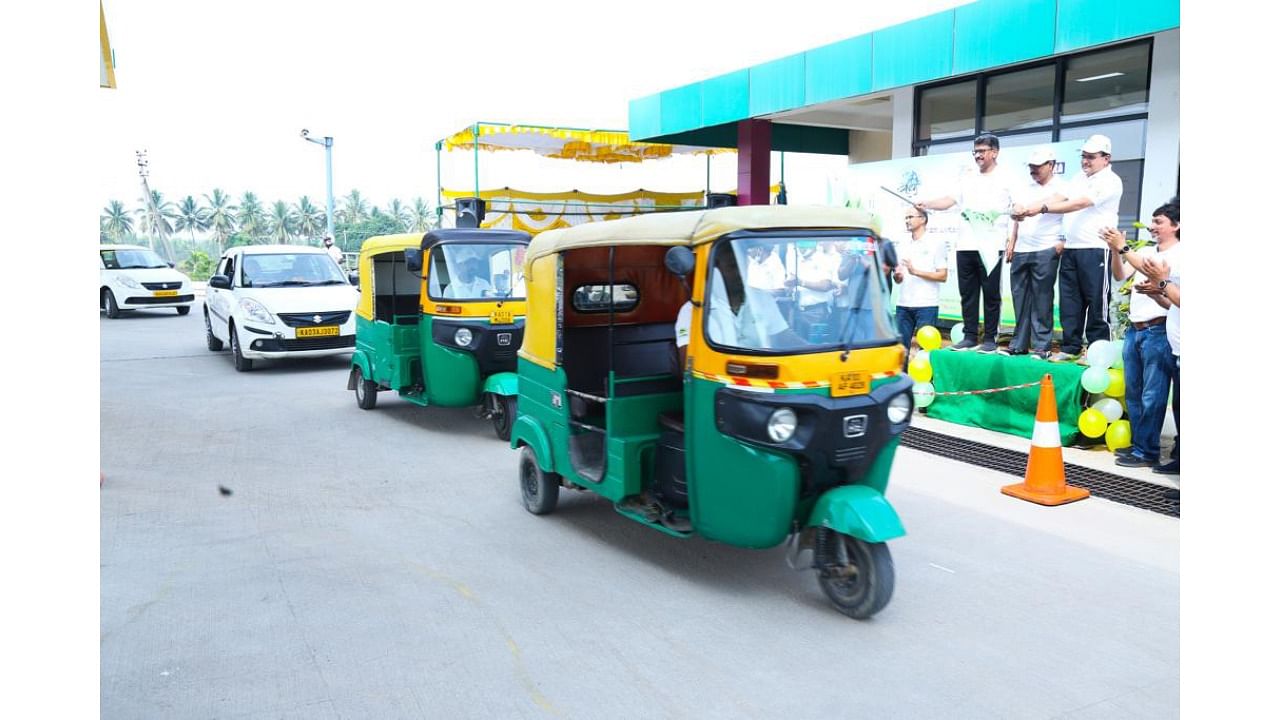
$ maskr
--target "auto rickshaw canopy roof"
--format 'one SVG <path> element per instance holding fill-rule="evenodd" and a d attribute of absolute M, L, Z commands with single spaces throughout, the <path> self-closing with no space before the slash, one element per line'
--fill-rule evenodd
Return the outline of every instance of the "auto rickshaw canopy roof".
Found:
<path fill-rule="evenodd" d="M 633 142 L 626 131 L 478 122 L 438 142 L 438 147 L 447 150 L 463 149 L 504 150 L 530 150 L 546 157 L 604 163 L 643 162 L 647 160 L 668 157 L 674 154 L 713 154 L 737 151 L 733 149 L 655 143 Z"/>
<path fill-rule="evenodd" d="M 850 228 L 867 229 L 879 235 L 880 225 L 877 217 L 863 210 L 823 206 L 752 205 L 726 207 L 708 210 L 653 213 L 619 220 L 593 223 L 541 233 L 531 242 L 525 264 L 531 264 L 540 257 L 580 248 L 637 245 L 695 246 L 707 243 L 726 234 L 742 230 L 833 229 Z"/>
<path fill-rule="evenodd" d="M 401 251 L 405 249 L 418 247 L 423 237 L 423 233 L 403 233 L 398 234 L 368 237 L 361 246 L 360 257 L 362 262 L 368 257 L 388 252 Z"/>

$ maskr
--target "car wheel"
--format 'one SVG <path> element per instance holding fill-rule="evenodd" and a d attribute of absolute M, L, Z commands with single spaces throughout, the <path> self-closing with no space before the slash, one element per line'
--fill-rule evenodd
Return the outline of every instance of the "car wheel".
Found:
<path fill-rule="evenodd" d="M 516 397 L 491 394 L 489 405 L 491 409 L 491 418 L 496 436 L 503 441 L 509 441 L 515 418 L 516 408 Z"/>
<path fill-rule="evenodd" d="M 232 324 L 229 332 L 231 349 L 233 356 L 235 369 L 240 372 L 247 372 L 253 369 L 253 360 L 243 356 L 240 343 L 237 330 Z"/>
<path fill-rule="evenodd" d="M 207 347 L 211 351 L 219 351 L 223 349 L 223 342 L 213 334 L 209 316 L 207 308 L 203 314 L 206 332 Z"/>
<path fill-rule="evenodd" d="M 106 289 L 104 303 L 107 317 L 114 319 L 119 317 L 121 312 L 115 298 L 114 294 L 110 289 Z"/>
<path fill-rule="evenodd" d="M 522 498 L 524 505 L 529 512 L 536 515 L 548 514 L 554 510 L 558 500 L 560 484 L 558 474 L 545 472 L 539 467 L 536 455 L 531 446 L 525 445 L 520 448 L 519 469 Z"/>
<path fill-rule="evenodd" d="M 190 311 L 190 306 L 180 306 L 176 308 L 178 316 L 183 316 L 188 315 Z"/>
<path fill-rule="evenodd" d="M 362 369 L 357 366 L 354 370 L 355 376 L 355 394 L 358 407 L 365 410 L 373 409 L 376 407 L 378 387 L 376 383 L 363 377 Z"/>

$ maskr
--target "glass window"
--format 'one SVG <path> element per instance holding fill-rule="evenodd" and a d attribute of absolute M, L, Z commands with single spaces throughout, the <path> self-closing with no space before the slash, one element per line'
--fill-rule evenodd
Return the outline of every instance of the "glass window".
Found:
<path fill-rule="evenodd" d="M 954 84 L 926 89 L 920 93 L 920 106 L 918 128 L 918 139 L 927 141 L 972 136 L 976 130 L 976 112 L 977 80 L 971 80 Z"/>
<path fill-rule="evenodd" d="M 526 290 L 523 269 L 525 246 L 511 243 L 448 243 L 431 249 L 428 279 L 428 295 L 433 299 L 474 300 L 505 299 L 524 299 Z"/>
<path fill-rule="evenodd" d="M 1052 132 L 1047 130 L 1042 132 L 1038 132 L 1003 135 L 999 137 L 1002 149 L 1017 147 L 1022 147 L 1046 144 L 1052 143 Z"/>
<path fill-rule="evenodd" d="M 949 153 L 964 152 L 971 152 L 973 147 L 973 141 L 970 137 L 963 140 L 946 142 L 932 143 L 920 149 L 920 155 L 937 155 Z"/>
<path fill-rule="evenodd" d="M 887 307 L 888 290 L 878 238 L 867 233 L 802 237 L 748 237 L 719 243 L 714 251 L 704 303 L 704 331 L 709 342 L 715 345 L 752 351 L 787 352 L 812 352 L 839 347 L 854 347 L 892 344 L 898 341 Z"/>
<path fill-rule="evenodd" d="M 102 250 L 101 255 L 103 262 L 107 269 L 131 269 L 162 268 L 169 267 L 167 263 L 154 252 L 148 249 L 124 249 Z"/>
<path fill-rule="evenodd" d="M 1149 44 L 1143 44 L 1069 58 L 1067 62 L 1062 111 L 1060 121 L 1066 123 L 1148 112 Z"/>
<path fill-rule="evenodd" d="M 1053 109 L 1056 68 L 1053 64 L 1026 70 L 991 76 L 987 81 L 983 128 L 988 131 L 997 132 L 1050 126 L 1053 121 Z"/>
<path fill-rule="evenodd" d="M 243 257 L 241 287 L 275 287 L 312 286 L 336 284 L 349 284 L 337 266 L 326 253 L 274 253 L 270 254 L 247 254 Z"/>
<path fill-rule="evenodd" d="M 638 289 L 632 284 L 618 284 L 610 286 L 606 284 L 582 285 L 576 289 L 572 298 L 573 307 L 578 311 L 586 313 L 599 312 L 609 312 L 611 308 L 615 312 L 626 312 L 635 308 L 638 303 Z"/>
<path fill-rule="evenodd" d="M 1112 123 L 1065 128 L 1060 131 L 1060 141 L 1082 140 L 1094 134 L 1106 135 L 1112 142 L 1112 162 L 1140 159 L 1145 156 L 1145 137 L 1147 121 L 1143 120 L 1131 120 L 1118 123 Z"/>

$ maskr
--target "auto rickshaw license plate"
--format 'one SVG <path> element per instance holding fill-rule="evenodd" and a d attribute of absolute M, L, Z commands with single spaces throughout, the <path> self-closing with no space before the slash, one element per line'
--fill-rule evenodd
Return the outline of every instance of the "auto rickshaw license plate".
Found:
<path fill-rule="evenodd" d="M 511 324 L 513 321 L 513 314 L 511 310 L 507 309 L 496 309 L 491 312 L 489 320 L 491 324 L 499 325 L 502 324 Z"/>
<path fill-rule="evenodd" d="M 832 397 L 845 397 L 860 394 L 866 394 L 869 390 L 869 373 L 865 371 L 853 371 L 834 374 L 830 381 Z"/>
<path fill-rule="evenodd" d="M 339 334 L 339 326 L 321 326 L 317 327 L 297 328 L 296 335 L 298 338 L 311 337 L 334 336 Z"/>
<path fill-rule="evenodd" d="M 174 296 L 178 295 L 177 290 L 158 290 L 154 292 L 154 297 L 165 297 Z"/>

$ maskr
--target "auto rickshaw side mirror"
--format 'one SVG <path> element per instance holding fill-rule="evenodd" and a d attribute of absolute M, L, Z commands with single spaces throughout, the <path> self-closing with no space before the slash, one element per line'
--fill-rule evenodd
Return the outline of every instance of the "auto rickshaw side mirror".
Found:
<path fill-rule="evenodd" d="M 682 278 L 688 276 L 693 270 L 695 266 L 695 257 L 692 251 L 687 247 L 681 246 L 677 246 L 669 249 L 666 254 L 664 260 L 665 267 L 672 273 Z"/>
<path fill-rule="evenodd" d="M 348 273 L 348 280 L 350 284 L 358 288 L 359 288 L 359 274 L 356 270 Z"/>
<path fill-rule="evenodd" d="M 213 288 L 229 290 L 231 287 L 231 283 L 230 278 L 225 275 L 214 275 L 209 278 L 208 286 Z"/>
<path fill-rule="evenodd" d="M 423 266 L 421 249 L 415 248 L 406 248 L 404 254 L 407 268 L 412 272 L 420 275 Z"/>

